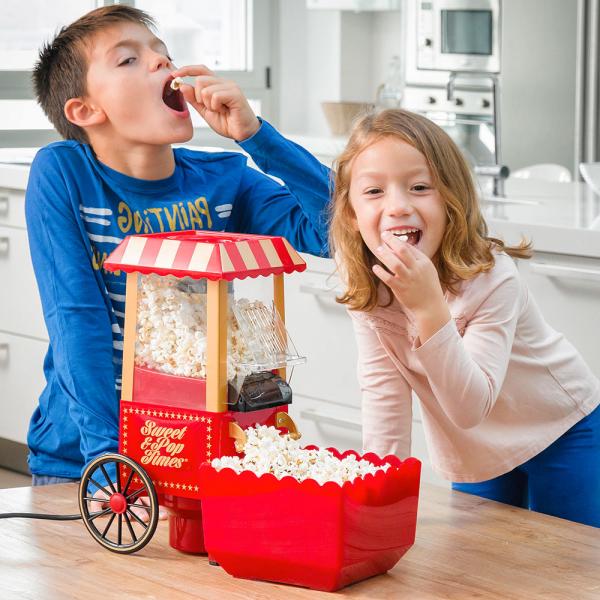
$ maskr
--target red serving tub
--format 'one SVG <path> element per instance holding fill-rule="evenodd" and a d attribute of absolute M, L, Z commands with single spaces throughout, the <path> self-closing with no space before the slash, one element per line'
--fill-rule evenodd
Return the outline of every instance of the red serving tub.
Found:
<path fill-rule="evenodd" d="M 332 591 L 391 569 L 412 545 L 415 537 L 421 463 L 413 457 L 401 462 L 396 456 L 379 457 L 371 453 L 361 456 L 352 451 L 342 453 L 329 448 L 339 459 L 351 454 L 377 464 L 390 463 L 387 473 L 382 471 L 339 485 L 331 481 L 322 485 L 311 479 L 300 482 L 290 476 L 279 480 L 271 474 L 259 476 L 247 470 L 239 474 L 228 468 L 218 471 L 206 463 L 200 469 L 200 493 L 202 504 L 205 546 L 210 559 L 216 561 L 230 574 L 236 577 L 285 583 L 326 591 Z"/>

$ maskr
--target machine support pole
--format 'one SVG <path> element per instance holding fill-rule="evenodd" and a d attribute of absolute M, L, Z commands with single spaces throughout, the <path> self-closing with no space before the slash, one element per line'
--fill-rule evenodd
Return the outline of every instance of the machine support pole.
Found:
<path fill-rule="evenodd" d="M 223 279 L 215 281 L 207 280 L 207 383 L 206 410 L 210 412 L 225 412 L 227 407 L 227 345 L 228 341 L 227 328 L 228 301 L 227 294 L 227 281 Z"/>
<path fill-rule="evenodd" d="M 137 321 L 137 307 L 138 285 L 139 274 L 135 272 L 127 274 L 126 285 L 126 293 L 124 327 L 123 360 L 122 367 L 121 401 L 132 401 L 133 391 L 133 383 L 135 352 L 136 329 Z"/>
<path fill-rule="evenodd" d="M 284 289 L 284 278 L 283 274 L 278 274 L 273 276 L 273 291 L 274 307 L 278 314 L 284 327 L 283 330 L 283 335 L 286 335 L 285 322 L 285 312 Z M 286 368 L 282 366 L 278 371 L 279 376 L 285 381 L 286 379 Z"/>

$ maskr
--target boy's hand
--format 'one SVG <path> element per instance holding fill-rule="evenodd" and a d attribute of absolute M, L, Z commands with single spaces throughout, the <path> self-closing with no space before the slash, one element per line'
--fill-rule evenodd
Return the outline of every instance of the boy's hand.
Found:
<path fill-rule="evenodd" d="M 379 265 L 373 265 L 373 271 L 382 281 L 388 285 L 398 300 L 411 314 L 417 327 L 421 344 L 426 341 L 450 320 L 451 316 L 444 295 L 436 268 L 430 259 L 417 248 L 406 242 L 398 240 L 391 234 L 386 232 L 382 236 L 384 243 L 377 251 L 377 256 L 387 269 Z"/>
<path fill-rule="evenodd" d="M 246 140 L 256 133 L 260 127 L 260 123 L 243 93 L 235 82 L 218 77 L 210 69 L 202 65 L 181 67 L 171 73 L 175 77 L 196 76 L 195 87 L 184 83 L 180 88 L 186 101 L 194 107 L 214 131 L 225 137 L 240 141 Z"/>

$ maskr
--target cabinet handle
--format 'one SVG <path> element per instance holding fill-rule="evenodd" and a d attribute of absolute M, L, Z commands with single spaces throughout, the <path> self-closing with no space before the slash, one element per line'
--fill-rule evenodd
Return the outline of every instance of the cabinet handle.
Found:
<path fill-rule="evenodd" d="M 7 364 L 8 364 L 9 358 L 9 344 L 7 343 L 0 343 L 0 365 Z"/>
<path fill-rule="evenodd" d="M 530 262 L 530 268 L 532 272 L 549 277 L 560 278 L 575 279 L 590 282 L 600 283 L 600 270 L 577 267 L 573 267 L 548 263 Z"/>
<path fill-rule="evenodd" d="M 9 212 L 9 197 L 7 196 L 0 196 L 0 216 L 3 217 L 8 216 Z"/>
<path fill-rule="evenodd" d="M 313 409 L 308 409 L 300 411 L 300 417 L 314 422 L 318 424 L 328 424 L 337 426 L 355 431 L 362 431 L 362 423 L 351 420 L 339 418 L 323 412 Z"/>
<path fill-rule="evenodd" d="M 6 257 L 10 254 L 9 253 L 10 238 L 5 236 L 4 237 L 0 237 L 0 257 Z"/>

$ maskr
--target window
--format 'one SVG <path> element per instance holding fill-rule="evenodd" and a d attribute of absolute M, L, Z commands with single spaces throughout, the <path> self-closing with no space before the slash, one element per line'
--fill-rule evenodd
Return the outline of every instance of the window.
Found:
<path fill-rule="evenodd" d="M 165 42 L 177 65 L 204 63 L 217 72 L 238 82 L 258 113 L 268 113 L 270 96 L 267 80 L 267 61 L 270 54 L 270 0 L 132 0 L 125 3 L 139 7 L 153 16 L 158 23 L 158 34 Z M 30 71 L 37 57 L 37 52 L 42 43 L 52 37 L 59 28 L 98 6 L 116 3 L 101 0 L 21 0 L 17 3 L 0 3 L 0 146 L 13 147 L 41 145 L 59 137 L 34 100 L 30 77 Z M 196 137 L 207 138 L 207 132 L 200 131 L 205 125 L 201 118 L 193 114 L 194 127 L 198 129 Z"/>
<path fill-rule="evenodd" d="M 51 3 L 44 0 L 21 0 L 20 2 L 0 3 L 0 146 L 26 146 L 36 142 L 42 144 L 56 138 L 51 125 L 34 100 L 30 80 L 30 71 L 36 59 L 39 46 L 53 35 L 58 28 L 97 6 L 97 0 L 56 0 Z"/>
<path fill-rule="evenodd" d="M 52 37 L 56 30 L 66 23 L 72 22 L 84 13 L 96 8 L 98 3 L 94 0 L 54 0 L 50 3 L 45 0 L 27 0 L 19 2 L 1 3 L 0 8 L 0 62 L 2 70 L 15 71 L 31 69 L 37 57 L 37 50 L 43 41 Z"/>
<path fill-rule="evenodd" d="M 252 71 L 252 34 L 251 29 L 252 1 L 228 0 L 175 0 L 168 4 L 161 0 L 136 0 L 135 5 L 152 15 L 159 24 L 159 36 L 166 44 L 177 64 L 194 64 L 203 63 L 213 70 L 238 71 Z"/>

